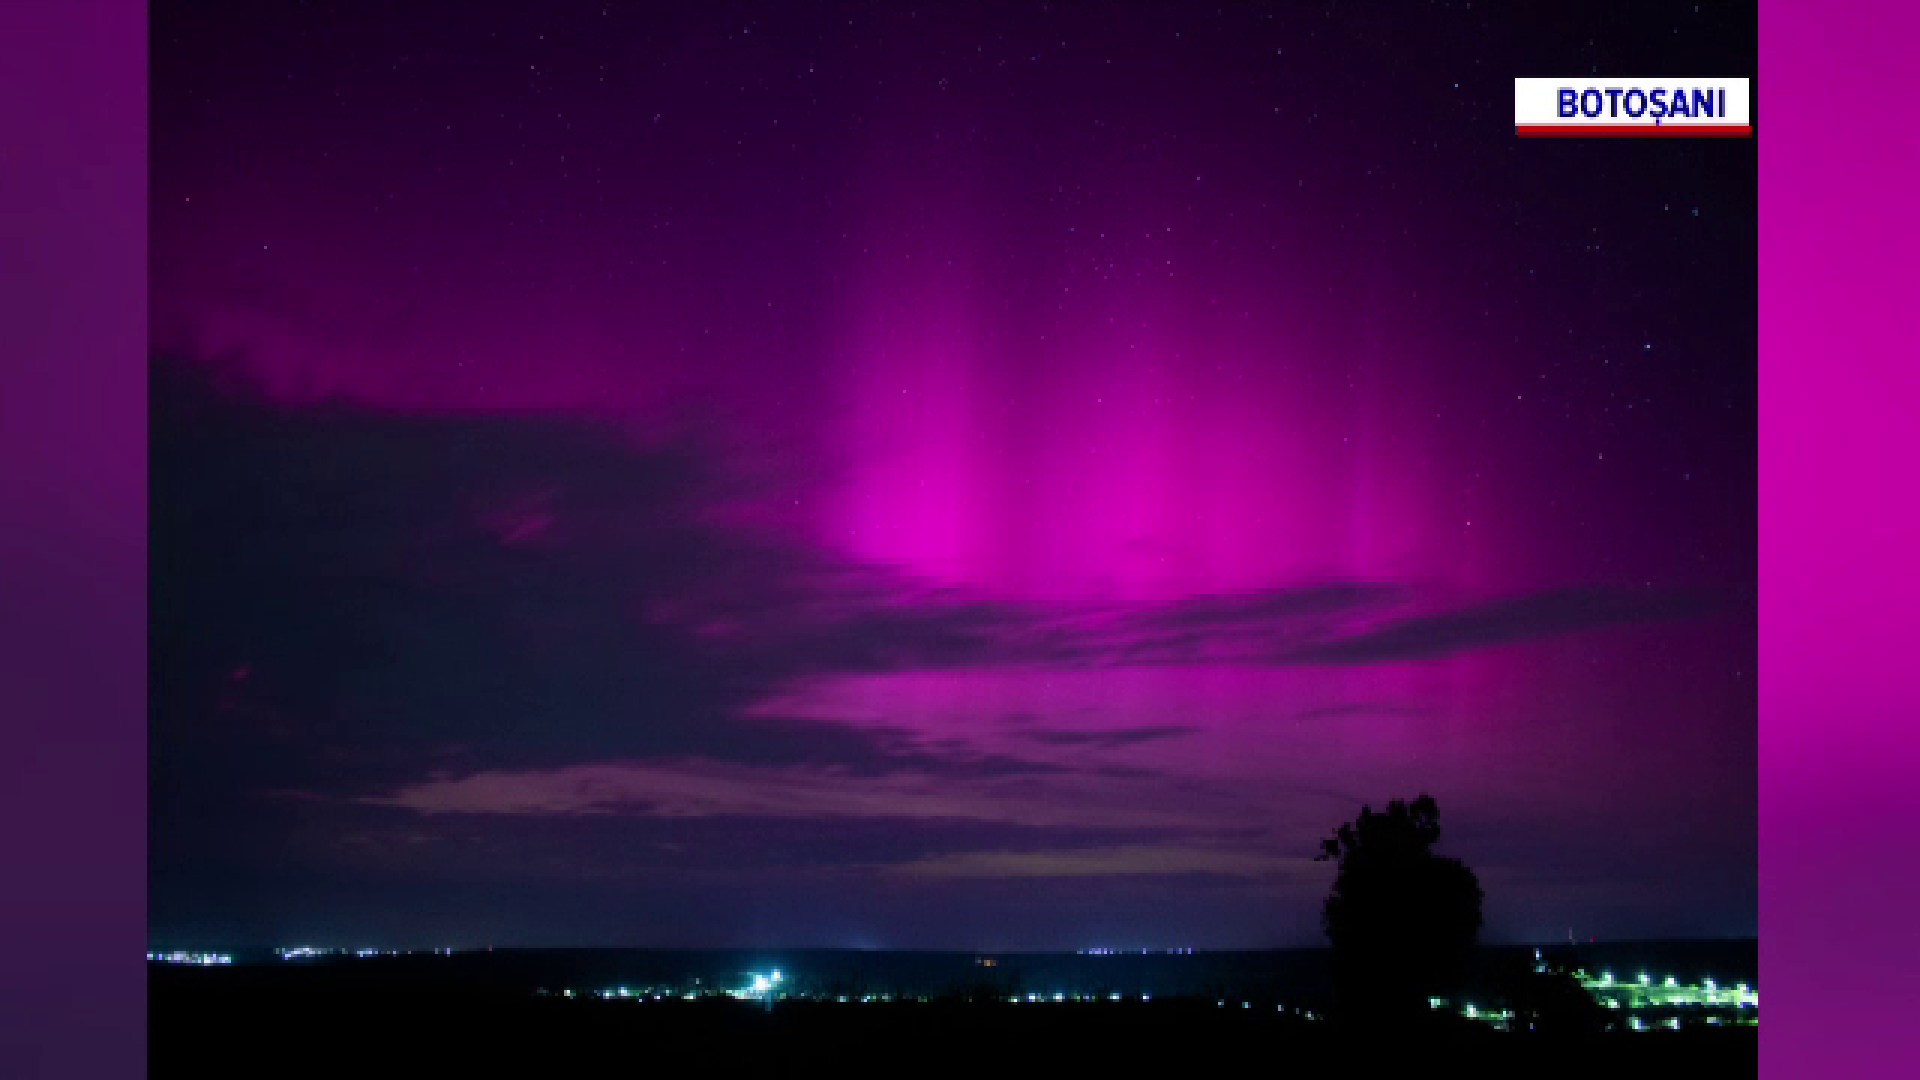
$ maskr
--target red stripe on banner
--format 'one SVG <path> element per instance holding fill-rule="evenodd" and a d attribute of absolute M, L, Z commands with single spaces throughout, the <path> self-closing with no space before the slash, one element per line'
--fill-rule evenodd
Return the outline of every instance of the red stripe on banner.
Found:
<path fill-rule="evenodd" d="M 1752 132 L 1751 125 L 1687 124 L 1666 125 L 1635 124 L 1631 125 L 1516 125 L 1516 133 L 1522 138 L 1617 138 L 1634 137 L 1657 138 L 1751 138 Z"/>

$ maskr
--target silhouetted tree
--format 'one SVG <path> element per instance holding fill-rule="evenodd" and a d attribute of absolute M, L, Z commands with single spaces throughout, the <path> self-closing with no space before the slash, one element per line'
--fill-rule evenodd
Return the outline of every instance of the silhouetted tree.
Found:
<path fill-rule="evenodd" d="M 1340 826 L 1323 843 L 1318 860 L 1339 862 L 1339 871 L 1323 909 L 1323 926 L 1333 948 L 1336 1001 L 1341 1015 L 1351 1022 L 1382 1024 L 1414 1022 L 1428 1013 L 1430 996 L 1452 996 L 1464 982 L 1482 922 L 1482 891 L 1474 874 L 1459 860 L 1435 855 L 1432 850 L 1440 835 L 1436 802 L 1424 793 L 1411 803 L 1395 799 L 1382 814 L 1364 805 L 1357 820 Z"/>

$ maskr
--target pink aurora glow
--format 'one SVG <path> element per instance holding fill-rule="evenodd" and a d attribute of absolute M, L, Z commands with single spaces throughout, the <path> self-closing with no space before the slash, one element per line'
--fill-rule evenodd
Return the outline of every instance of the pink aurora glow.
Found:
<path fill-rule="evenodd" d="M 240 366 L 283 406 L 344 397 L 399 425 L 448 415 L 615 416 L 647 447 L 688 435 L 739 489 L 707 493 L 704 522 L 819 575 L 695 570 L 617 613 L 653 634 L 683 631 L 747 700 L 714 692 L 719 718 L 902 742 L 923 756 L 1028 765 L 1015 779 L 953 770 L 836 784 L 833 762 L 758 759 L 744 734 L 730 764 L 711 746 L 648 758 L 623 739 L 658 716 L 572 690 L 577 656 L 611 653 L 606 627 L 557 607 L 529 616 L 509 672 L 586 732 L 565 761 L 531 760 L 506 722 L 460 739 L 457 768 L 416 762 L 339 801 L 436 818 L 569 817 L 596 783 L 637 819 L 658 795 L 741 815 L 846 817 L 847 799 L 973 808 L 959 814 L 1041 829 L 1158 822 L 1165 836 L 1108 838 L 1121 866 L 1164 866 L 1163 900 L 1216 911 L 1187 879 L 1237 865 L 1257 884 L 1220 924 L 1224 941 L 1258 939 L 1279 896 L 1288 934 L 1310 940 L 1317 881 L 1267 861 L 1300 855 L 1359 801 L 1434 790 L 1469 861 L 1503 884 L 1502 931 L 1557 934 L 1569 918 L 1639 932 L 1689 932 L 1750 901 L 1752 817 L 1751 453 L 1739 442 L 1746 408 L 1717 374 L 1670 376 L 1665 354 L 1709 356 L 1716 342 L 1682 326 L 1630 327 L 1574 269 L 1543 285 L 1588 235 L 1557 218 L 1505 233 L 1377 180 L 1374 142 L 1343 151 L 1281 97 L 1239 116 L 1243 84 L 1199 68 L 1112 75 L 1096 29 L 1057 62 L 1081 66 L 1046 95 L 1056 111 L 1007 119 L 996 102 L 1044 41 L 966 69 L 964 95 L 917 75 L 945 38 L 902 17 L 888 22 L 889 60 L 844 56 L 841 70 L 880 71 L 889 87 L 808 83 L 816 59 L 740 55 L 569 113 L 598 142 L 546 142 L 492 116 L 519 114 L 449 69 L 415 86 L 401 68 L 366 75 L 366 97 L 283 100 L 267 136 L 238 94 L 205 111 L 187 97 L 157 105 L 152 219 L 154 343 Z M 611 543 L 563 508 L 574 479 L 563 470 L 471 496 L 469 525 L 515 555 L 577 567 Z M 960 624 L 951 606 L 977 602 L 1014 612 L 964 647 L 886 642 Z M 1004 860 L 998 837 L 925 853 L 948 876 Z M 917 924 L 911 896 L 872 917 L 899 941 L 948 941 L 947 928 Z M 1664 876 L 1699 866 L 1703 907 L 1665 922 Z M 1381 589 L 1327 612 L 1254 609 L 1338 585 Z M 286 70 L 246 57 L 195 66 L 248 86 L 286 83 Z M 1734 594 L 1722 607 L 1669 619 L 1660 597 L 1696 587 Z M 401 843 L 408 825 L 360 831 L 420 860 L 458 831 Z M 434 122 L 386 119 L 389 76 Z M 749 862 L 728 871 L 765 885 L 789 871 Z M 406 710 L 376 698 L 348 703 L 382 722 Z M 522 613 L 507 588 L 472 601 Z M 1402 173 L 1453 183 L 1421 157 Z M 1461 206 L 1487 181 L 1461 168 Z M 1141 857 L 1185 844 L 1206 857 Z M 313 761 L 354 757 L 331 743 Z"/>

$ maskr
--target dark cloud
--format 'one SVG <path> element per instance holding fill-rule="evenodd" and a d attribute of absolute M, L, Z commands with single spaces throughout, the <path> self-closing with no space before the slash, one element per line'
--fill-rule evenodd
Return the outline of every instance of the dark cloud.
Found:
<path fill-rule="evenodd" d="M 1461 650 L 1542 640 L 1582 630 L 1617 624 L 1679 619 L 1703 615 L 1727 606 L 1731 598 L 1718 591 L 1686 589 L 1575 587 L 1535 592 L 1459 609 L 1399 619 L 1357 635 L 1301 648 L 1288 657 L 1291 662 L 1315 664 L 1373 664 L 1409 661 Z"/>
<path fill-rule="evenodd" d="M 1379 609 L 1406 599 L 1409 589 L 1398 584 L 1366 582 L 1331 582 L 1280 589 L 1190 598 L 1179 605 L 1142 615 L 1134 621 L 1142 627 L 1214 631 L 1232 625 L 1264 625 L 1279 620 L 1297 620 Z"/>
<path fill-rule="evenodd" d="M 241 395 L 221 396 L 172 364 L 156 367 L 153 479 L 154 643 L 159 707 L 203 710 L 212 681 L 244 666 L 248 701 L 298 718 L 311 732 L 422 744 L 511 742 L 564 756 L 625 741 L 624 751 L 697 749 L 704 726 L 724 718 L 810 660 L 764 647 L 797 632 L 823 566 L 807 554 L 705 522 L 706 511 L 729 492 L 712 459 L 681 445 L 646 446 L 588 418 L 532 414 L 418 414 L 342 407 L 278 408 Z"/>
<path fill-rule="evenodd" d="M 1301 710 L 1288 714 L 1289 718 L 1302 721 L 1329 719 L 1361 715 L 1426 715 L 1430 710 L 1422 707 L 1384 702 L 1352 702 L 1322 706 Z"/>
<path fill-rule="evenodd" d="M 967 818 L 807 817 L 765 816 L 661 817 L 637 813 L 562 818 L 537 816 L 423 817 L 365 808 L 342 814 L 342 831 L 327 838 L 323 862 L 345 869 L 406 869 L 409 873 L 468 880 L 527 878 L 600 879 L 669 874 L 734 874 L 805 868 L 825 870 L 893 865 L 976 851 L 1019 853 L 1084 850 L 1151 843 L 1165 837 L 1164 831 L 1119 828 L 1045 827 Z"/>
<path fill-rule="evenodd" d="M 1175 738 L 1198 730 L 1190 726 L 1174 725 L 1157 725 L 1103 730 L 1065 730 L 1043 729 L 1023 732 L 1024 737 L 1046 745 L 1059 746 L 1125 747 L 1151 741 Z"/>
<path fill-rule="evenodd" d="M 1133 610 L 1035 611 L 918 583 L 826 553 L 790 534 L 721 523 L 714 508 L 750 496 L 715 447 L 655 438 L 588 415 L 276 407 L 173 357 L 155 362 L 152 473 L 152 700 L 157 760 L 191 773 L 222 760 L 234 773 L 287 785 L 389 783 L 432 762 L 525 767 L 614 758 L 696 754 L 766 764 L 835 762 L 851 770 L 1014 775 L 1055 766 L 917 744 L 906 730 L 746 716 L 747 707 L 797 678 L 827 673 L 978 667 L 1072 667 L 1240 662 L 1307 664 L 1390 663 L 1625 622 L 1682 617 L 1711 609 L 1713 596 L 1645 589 L 1560 589 L 1453 610 L 1410 613 L 1413 591 L 1395 583 L 1318 583 Z M 1039 745 L 1123 746 L 1184 731 L 1161 725 L 1120 731 L 1032 733 Z"/>
<path fill-rule="evenodd" d="M 747 765 L 832 767 L 852 776 L 881 776 L 905 773 L 952 778 L 982 778 L 1067 772 L 1067 768 L 1050 762 L 1025 760 L 997 753 L 980 753 L 968 741 L 953 739 L 925 740 L 904 728 L 889 726 L 850 726 L 806 718 L 756 715 L 731 719 L 725 724 L 726 746 L 713 746 L 711 755 Z"/>
<path fill-rule="evenodd" d="M 965 869 L 990 854 L 1022 873 L 1047 861 L 1014 856 L 1099 844 L 1152 848 L 1167 835 L 942 818 L 867 820 L 857 806 L 826 824 L 808 808 L 830 800 L 834 778 L 944 781 L 985 807 L 996 784 L 1039 777 L 1124 785 L 1160 779 L 1138 763 L 1083 758 L 1184 736 L 1197 729 L 1168 722 L 1076 731 L 1030 717 L 1013 727 L 1016 751 L 963 737 L 926 738 L 881 716 L 859 724 L 755 710 L 795 683 L 823 675 L 968 668 L 1060 668 L 1229 662 L 1312 665 L 1384 663 L 1708 610 L 1710 598 L 1652 590 L 1564 589 L 1451 610 L 1419 611 L 1417 590 L 1393 583 L 1319 583 L 1142 608 L 1030 609 L 957 589 L 935 589 L 822 550 L 796 531 L 742 524 L 730 511 L 764 497 L 718 447 L 581 414 L 398 411 L 329 404 L 283 407 L 183 359 L 156 358 L 151 458 L 150 794 L 156 911 L 212 880 L 271 879 L 320 859 L 360 866 L 432 852 L 449 866 L 507 858 L 546 868 L 539 828 L 586 829 L 555 875 L 780 861 L 845 865 L 936 860 Z M 386 797 L 426 778 L 566 769 L 590 762 L 687 762 L 814 776 L 779 824 L 746 814 L 659 818 L 642 797 L 603 813 L 550 815 L 545 826 L 451 824 Z M 1145 865 L 1180 868 L 1187 855 L 1139 854 Z"/>
<path fill-rule="evenodd" d="M 933 598 L 875 571 L 833 559 L 780 534 L 721 523 L 715 508 L 751 495 L 713 449 L 652 438 L 597 417 L 532 413 L 419 413 L 330 405 L 279 407 L 244 385 L 222 385 L 217 368 L 160 356 L 153 367 L 150 694 L 156 860 L 203 860 L 206 845 L 264 848 L 289 806 L 260 807 L 257 792 L 294 790 L 337 799 L 382 790 L 437 770 L 552 767 L 572 762 L 697 756 L 759 766 L 831 767 L 847 774 L 989 779 L 1061 772 L 1064 766 L 963 745 L 930 745 L 903 729 L 750 715 L 747 707 L 801 674 L 976 661 L 993 656 L 1013 616 Z"/>

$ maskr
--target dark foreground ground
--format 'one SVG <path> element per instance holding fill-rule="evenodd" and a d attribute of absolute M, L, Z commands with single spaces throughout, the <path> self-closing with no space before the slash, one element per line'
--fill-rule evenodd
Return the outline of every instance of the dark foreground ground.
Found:
<path fill-rule="evenodd" d="M 1214 1001 L 1031 1004 L 782 1002 L 771 1007 L 727 1000 L 637 1002 L 553 998 L 453 987 L 391 986 L 314 971 L 263 969 L 198 970 L 150 968 L 149 1037 L 151 1076 L 564 1077 L 657 1074 L 743 1075 L 748 1070 L 780 1070 L 781 1075 L 861 1076 L 909 1071 L 942 1075 L 1139 1075 L 1144 1069 L 1176 1076 L 1222 1075 L 1540 1077 L 1740 1077 L 1757 1072 L 1757 1037 L 1753 1029 L 1626 1033 L 1577 1042 L 1499 1033 L 1465 1020 L 1418 1031 L 1354 1034 L 1267 1007 L 1218 1006 Z"/>

